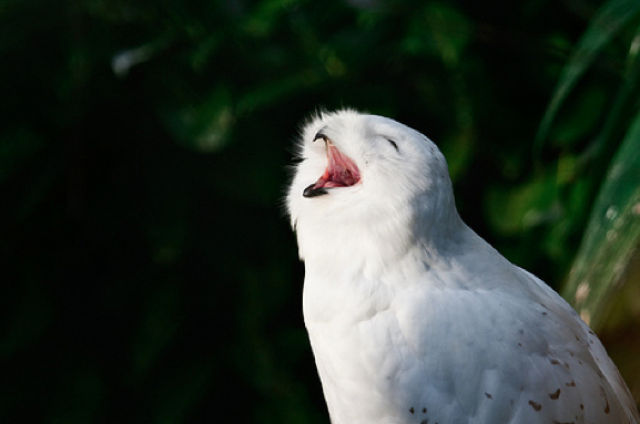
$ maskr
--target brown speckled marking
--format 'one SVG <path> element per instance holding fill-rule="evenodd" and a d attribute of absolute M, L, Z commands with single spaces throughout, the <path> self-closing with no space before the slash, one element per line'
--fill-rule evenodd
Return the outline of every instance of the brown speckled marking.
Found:
<path fill-rule="evenodd" d="M 549 395 L 550 399 L 555 400 L 557 400 L 559 397 L 561 391 L 559 387 L 554 393 L 550 393 Z"/>
<path fill-rule="evenodd" d="M 561 362 L 556 359 L 550 359 L 550 363 L 553 365 L 559 365 L 560 363 Z"/>
<path fill-rule="evenodd" d="M 545 312 L 544 310 L 542 313 L 543 316 L 546 316 L 547 314 L 546 310 Z"/>
<path fill-rule="evenodd" d="M 488 399 L 492 399 L 492 395 L 489 393 L 486 392 L 484 393 L 485 395 Z"/>
<path fill-rule="evenodd" d="M 605 414 L 609 414 L 610 410 L 610 406 L 607 399 L 605 399 L 606 403 L 605 409 L 604 410 Z"/>
<path fill-rule="evenodd" d="M 409 410 L 410 413 L 413 414 L 415 413 L 415 411 L 413 407 L 412 406 Z"/>
<path fill-rule="evenodd" d="M 585 405 L 581 404 L 579 405 L 581 410 L 584 410 L 584 406 Z"/>
<path fill-rule="evenodd" d="M 522 347 L 522 343 L 518 342 L 518 346 L 521 347 Z"/>
<path fill-rule="evenodd" d="M 564 384 L 568 387 L 575 387 L 576 385 L 575 381 L 573 380 L 567 383 Z"/>
<path fill-rule="evenodd" d="M 534 400 L 529 400 L 529 402 L 528 402 L 532 407 L 535 411 L 540 411 L 542 409 L 542 405 L 533 401 Z"/>
<path fill-rule="evenodd" d="M 428 419 L 425 419 L 421 421 L 420 424 L 428 424 Z"/>
<path fill-rule="evenodd" d="M 422 412 L 424 414 L 428 413 L 427 412 L 427 408 L 425 407 L 423 407 Z"/>

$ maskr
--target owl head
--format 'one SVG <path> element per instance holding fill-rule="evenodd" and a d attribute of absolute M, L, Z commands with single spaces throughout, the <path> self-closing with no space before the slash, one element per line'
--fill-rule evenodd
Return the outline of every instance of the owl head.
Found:
<path fill-rule="evenodd" d="M 304 126 L 297 147 L 298 162 L 286 199 L 292 226 L 297 231 L 301 258 L 315 249 L 353 249 L 354 242 L 375 244 L 395 242 L 405 244 L 424 236 L 434 235 L 439 226 L 447 225 L 458 217 L 454 203 L 452 189 L 445 158 L 433 142 L 420 133 L 391 119 L 347 109 L 316 115 Z"/>

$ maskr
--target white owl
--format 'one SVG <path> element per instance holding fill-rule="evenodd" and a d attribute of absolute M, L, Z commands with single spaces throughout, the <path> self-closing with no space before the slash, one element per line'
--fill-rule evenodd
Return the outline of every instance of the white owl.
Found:
<path fill-rule="evenodd" d="M 287 204 L 306 271 L 303 302 L 304 316 L 332 423 L 337 424 L 480 424 L 639 423 L 638 411 L 626 385 L 595 334 L 557 293 L 532 274 L 510 263 L 463 222 L 457 212 L 445 158 L 426 136 L 393 120 L 348 110 L 318 115 L 304 129 L 299 147 L 300 160 L 287 195 Z"/>

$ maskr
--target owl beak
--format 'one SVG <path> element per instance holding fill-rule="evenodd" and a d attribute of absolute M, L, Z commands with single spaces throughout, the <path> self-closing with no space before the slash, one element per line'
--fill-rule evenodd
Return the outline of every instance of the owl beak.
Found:
<path fill-rule="evenodd" d="M 339 151 L 329 138 L 322 134 L 317 134 L 314 140 L 322 139 L 325 143 L 328 164 L 322 176 L 314 183 L 306 187 L 303 192 L 304 197 L 314 197 L 330 193 L 326 188 L 347 187 L 354 185 L 360 181 L 360 172 L 354 161 Z"/>
<path fill-rule="evenodd" d="M 316 183 L 313 183 L 305 188 L 303 192 L 303 196 L 308 198 L 328 194 L 328 191 L 323 187 L 316 187 Z"/>

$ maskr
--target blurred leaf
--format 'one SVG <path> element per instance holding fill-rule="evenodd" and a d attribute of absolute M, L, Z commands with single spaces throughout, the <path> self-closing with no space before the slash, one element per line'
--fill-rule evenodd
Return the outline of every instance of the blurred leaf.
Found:
<path fill-rule="evenodd" d="M 126 77 L 132 68 L 148 61 L 154 57 L 158 52 L 169 44 L 170 40 L 168 38 L 158 40 L 144 44 L 143 45 L 122 50 L 114 54 L 111 60 L 111 66 L 112 70 L 116 76 L 121 78 Z"/>
<path fill-rule="evenodd" d="M 621 126 L 628 129 L 628 124 L 624 120 L 628 119 L 627 110 L 632 107 L 635 100 L 634 95 L 637 97 L 635 91 L 640 75 L 640 61 L 637 54 L 638 47 L 633 45 L 640 43 L 640 29 L 639 27 L 632 42 L 629 53 L 627 56 L 627 65 L 623 81 L 617 92 L 612 105 L 609 109 L 607 116 L 601 130 L 587 148 L 582 154 L 577 164 L 577 168 L 584 168 L 591 164 L 594 160 L 608 161 L 618 143 L 613 143 L 611 138 Z"/>
<path fill-rule="evenodd" d="M 611 298 L 624 281 L 623 277 L 640 242 L 640 114 L 638 114 L 613 160 L 597 199 L 582 242 L 563 291 L 565 298 L 570 299 L 585 321 L 598 331 L 606 319 L 606 309 L 616 303 Z"/>
<path fill-rule="evenodd" d="M 202 71 L 207 63 L 209 62 L 216 51 L 223 42 L 223 38 L 218 34 L 209 35 L 196 45 L 190 55 L 190 63 L 192 68 L 197 72 Z"/>
<path fill-rule="evenodd" d="M 567 114 L 566 118 L 559 122 L 552 134 L 553 141 L 555 145 L 563 147 L 570 147 L 582 140 L 593 131 L 600 122 L 603 109 L 608 99 L 608 95 L 602 87 L 591 87 L 581 92 L 576 102 L 576 106 Z"/>
<path fill-rule="evenodd" d="M 559 217 L 559 206 L 555 203 L 557 198 L 557 188 L 554 175 L 550 173 L 540 175 L 534 176 L 531 180 L 520 186 L 509 189 L 496 186 L 489 189 L 485 205 L 487 216 L 491 225 L 496 231 L 505 235 L 514 234 L 534 227 L 544 222 Z"/>
<path fill-rule="evenodd" d="M 411 25 L 407 34 L 402 42 L 403 50 L 413 55 L 437 54 L 447 66 L 454 66 L 458 64 L 464 50 L 470 40 L 471 30 L 471 25 L 466 16 L 450 5 L 438 2 L 429 2 L 411 21 Z"/>
<path fill-rule="evenodd" d="M 473 143 L 474 135 L 471 126 L 463 126 L 453 135 L 445 140 L 441 147 L 444 154 L 447 159 L 450 176 L 453 182 L 458 181 L 468 167 L 469 162 L 473 160 L 474 147 Z"/>
<path fill-rule="evenodd" d="M 257 7 L 250 13 L 242 28 L 245 32 L 255 37 L 266 37 L 273 31 L 279 21 L 277 20 L 284 11 L 299 2 L 299 0 L 265 0 L 257 3 Z"/>
<path fill-rule="evenodd" d="M 315 72 L 309 71 L 305 71 L 278 79 L 248 90 L 239 100 L 236 107 L 239 114 L 249 113 L 282 100 L 289 96 L 302 90 L 315 83 L 319 80 L 318 76 Z"/>
<path fill-rule="evenodd" d="M 234 114 L 232 108 L 231 97 L 228 88 L 221 86 L 211 92 L 203 101 L 198 103 L 194 102 L 171 110 L 165 113 L 165 120 L 170 130 L 180 144 L 194 150 L 205 153 L 218 151 L 227 144 L 234 121 Z"/>
<path fill-rule="evenodd" d="M 636 0 L 609 0 L 596 14 L 588 28 L 579 41 L 574 53 L 565 67 L 546 110 L 536 136 L 534 147 L 535 151 L 539 152 L 560 107 L 574 86 L 587 69 L 604 46 L 623 28 L 626 23 L 640 11 L 640 3 Z"/>

